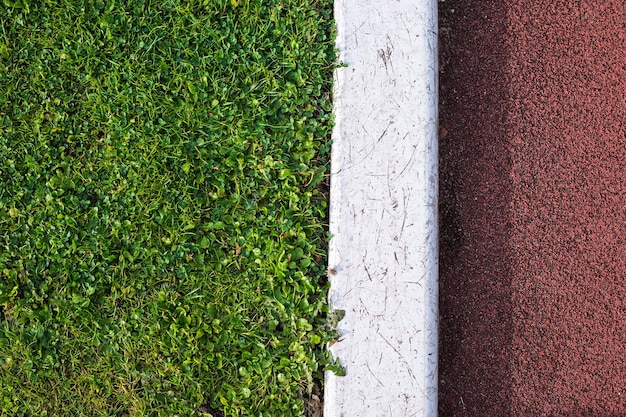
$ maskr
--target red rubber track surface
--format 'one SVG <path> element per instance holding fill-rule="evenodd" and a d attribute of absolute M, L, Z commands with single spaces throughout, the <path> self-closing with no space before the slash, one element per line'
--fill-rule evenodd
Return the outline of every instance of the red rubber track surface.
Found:
<path fill-rule="evenodd" d="M 440 232 L 440 416 L 467 416 L 582 416 L 609 417 L 626 416 L 626 6 L 623 0 L 440 0 Z"/>

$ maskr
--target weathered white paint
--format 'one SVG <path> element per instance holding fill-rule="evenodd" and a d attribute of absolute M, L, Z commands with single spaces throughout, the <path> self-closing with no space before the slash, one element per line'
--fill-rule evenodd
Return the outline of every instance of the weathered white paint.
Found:
<path fill-rule="evenodd" d="M 332 309 L 345 311 L 345 318 L 337 325 L 342 337 L 329 348 L 346 368 L 346 376 L 339 377 L 330 372 L 326 374 L 325 417 L 414 416 L 437 416 L 438 235 L 437 220 L 437 124 L 437 73 L 437 0 L 335 0 L 335 10 L 340 61 L 348 65 L 336 71 L 334 100 L 336 125 L 333 135 L 330 217 L 329 277 L 331 281 L 330 304 Z"/>

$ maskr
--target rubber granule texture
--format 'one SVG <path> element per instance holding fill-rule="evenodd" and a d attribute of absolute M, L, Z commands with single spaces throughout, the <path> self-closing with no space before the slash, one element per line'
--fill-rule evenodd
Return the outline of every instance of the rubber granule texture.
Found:
<path fill-rule="evenodd" d="M 441 417 L 468 416 L 580 416 L 611 417 L 626 416 L 626 3 L 622 0 L 529 1 L 446 0 L 440 2 L 440 218 L 441 226 L 440 259 L 440 413 Z"/>

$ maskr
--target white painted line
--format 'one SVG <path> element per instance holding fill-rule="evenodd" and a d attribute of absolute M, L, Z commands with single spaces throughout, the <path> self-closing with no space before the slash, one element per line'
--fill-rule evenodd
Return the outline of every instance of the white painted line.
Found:
<path fill-rule="evenodd" d="M 339 60 L 349 66 L 336 70 L 334 98 L 336 125 L 333 135 L 330 217 L 329 277 L 331 284 L 329 299 L 331 309 L 345 311 L 345 318 L 337 325 L 342 337 L 329 348 L 346 368 L 346 376 L 339 376 L 326 372 L 325 396 L 325 417 L 411 416 L 437 416 L 437 348 L 438 304 L 437 137 L 438 125 L 437 4 L 436 0 L 335 0 L 335 12 L 338 34 Z"/>

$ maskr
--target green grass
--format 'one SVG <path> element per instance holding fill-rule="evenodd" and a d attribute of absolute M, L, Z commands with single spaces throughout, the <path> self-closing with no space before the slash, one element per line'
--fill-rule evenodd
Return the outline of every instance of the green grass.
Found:
<path fill-rule="evenodd" d="M 0 307 L 0 416 L 295 416 L 304 414 L 304 402 L 330 361 L 324 347 L 334 336 L 327 322 L 326 285 L 325 187 L 332 120 L 330 92 L 335 58 L 331 0 L 106 0 L 102 1 L 4 0 L 0 10 Z"/>

